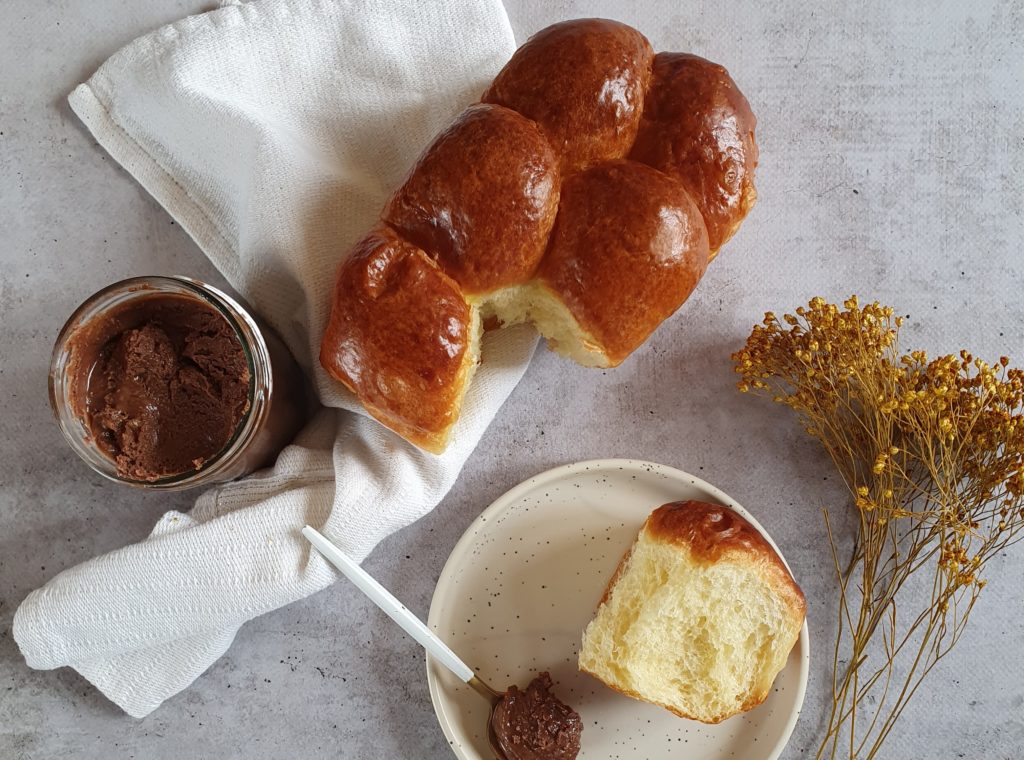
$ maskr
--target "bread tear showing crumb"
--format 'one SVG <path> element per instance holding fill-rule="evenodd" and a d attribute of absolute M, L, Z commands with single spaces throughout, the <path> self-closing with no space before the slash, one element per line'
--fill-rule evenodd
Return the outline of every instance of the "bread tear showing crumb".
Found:
<path fill-rule="evenodd" d="M 629 696 L 658 704 L 684 717 L 714 724 L 763 702 L 798 638 L 805 614 L 805 599 L 776 554 L 752 527 L 730 509 L 691 501 L 662 506 L 645 524 L 635 545 L 623 560 L 594 618 L 585 631 L 579 658 L 579 668 Z M 692 518 L 684 526 L 656 524 L 661 510 L 689 510 Z"/>
<path fill-rule="evenodd" d="M 505 327 L 523 323 L 532 323 L 537 331 L 545 338 L 549 349 L 586 367 L 610 367 L 614 364 L 599 347 L 598 341 L 581 326 L 563 302 L 541 283 L 535 282 L 505 287 L 477 300 L 485 323 L 492 316 Z"/>

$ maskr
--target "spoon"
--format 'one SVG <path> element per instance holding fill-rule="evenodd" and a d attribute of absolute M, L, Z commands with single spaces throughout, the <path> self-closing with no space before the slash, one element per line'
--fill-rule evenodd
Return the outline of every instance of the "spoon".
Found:
<path fill-rule="evenodd" d="M 505 753 L 501 750 L 492 726 L 493 711 L 504 695 L 488 685 L 481 679 L 434 633 L 415 615 L 367 572 L 318 531 L 307 525 L 300 531 L 320 553 L 385 613 L 461 681 L 475 690 L 491 704 L 487 722 L 489 743 L 498 760 L 507 760 Z"/>

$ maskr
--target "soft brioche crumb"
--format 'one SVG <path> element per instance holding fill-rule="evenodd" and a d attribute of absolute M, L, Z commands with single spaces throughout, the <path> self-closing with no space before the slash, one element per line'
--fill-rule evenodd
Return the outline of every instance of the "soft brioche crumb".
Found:
<path fill-rule="evenodd" d="M 586 367 L 609 367 L 614 365 L 609 358 L 599 347 L 598 341 L 582 327 L 563 302 L 541 283 L 535 282 L 501 288 L 480 301 L 480 309 L 485 321 L 492 316 L 506 326 L 529 322 L 533 323 L 538 332 L 546 338 L 549 349 Z"/>
<path fill-rule="evenodd" d="M 584 633 L 578 666 L 624 694 L 662 706 L 683 717 L 714 724 L 763 702 L 799 635 L 805 613 L 804 597 L 777 555 L 752 526 L 730 509 L 696 502 L 679 502 L 662 506 L 651 515 L 613 577 L 596 614 Z"/>

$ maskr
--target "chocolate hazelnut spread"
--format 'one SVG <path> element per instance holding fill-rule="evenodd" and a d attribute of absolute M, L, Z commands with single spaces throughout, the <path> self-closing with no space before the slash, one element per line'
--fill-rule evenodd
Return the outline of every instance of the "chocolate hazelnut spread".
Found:
<path fill-rule="evenodd" d="M 580 751 L 582 724 L 579 714 L 562 702 L 551 692 L 552 682 L 548 672 L 542 672 L 522 692 L 515 686 L 511 686 L 494 709 L 491 720 L 491 725 L 499 745 L 509 760 L 574 760 Z"/>
<path fill-rule="evenodd" d="M 224 316 L 209 304 L 184 294 L 152 293 L 114 307 L 76 332 L 71 339 L 75 359 L 72 402 L 75 413 L 88 428 L 98 448 L 116 463 L 118 477 L 149 482 L 199 469 L 229 443 L 250 404 L 251 373 L 240 339 Z"/>

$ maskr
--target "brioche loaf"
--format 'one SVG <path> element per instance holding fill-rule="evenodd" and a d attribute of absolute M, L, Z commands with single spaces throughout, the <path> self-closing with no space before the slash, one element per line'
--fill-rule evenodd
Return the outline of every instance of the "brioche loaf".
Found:
<path fill-rule="evenodd" d="M 620 563 L 607 588 L 595 616 L 584 632 L 578 667 L 626 695 L 663 706 L 678 715 L 714 724 L 763 702 L 801 632 L 806 609 L 804 596 L 778 555 L 758 531 L 733 510 L 717 505 L 689 501 L 666 504 L 653 512 L 642 527 L 638 539 Z"/>
<path fill-rule="evenodd" d="M 481 324 L 532 322 L 547 339 L 549 347 L 587 366 L 611 367 L 620 363 L 687 299 L 722 243 L 734 232 L 754 201 L 755 121 L 747 102 L 723 68 L 695 56 L 654 53 L 643 34 L 614 20 L 586 19 L 558 23 L 534 35 L 512 57 L 477 103 L 464 112 L 430 144 L 383 210 L 380 222 L 351 251 L 339 268 L 320 356 L 323 367 L 356 395 L 372 415 L 410 441 L 434 453 L 444 450 L 478 359 Z"/>

